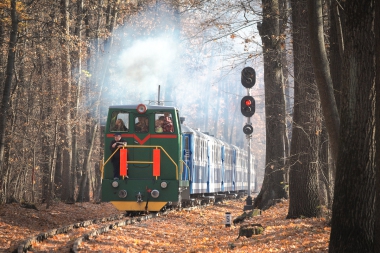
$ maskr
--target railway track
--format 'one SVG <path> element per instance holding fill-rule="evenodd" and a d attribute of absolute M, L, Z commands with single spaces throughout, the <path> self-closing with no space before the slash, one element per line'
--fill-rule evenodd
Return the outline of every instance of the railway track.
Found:
<path fill-rule="evenodd" d="M 178 209 L 172 208 L 174 209 L 167 210 L 163 212 L 153 213 L 132 217 L 128 216 L 125 214 L 115 215 L 98 219 L 94 219 L 76 223 L 47 231 L 31 237 L 27 238 L 17 245 L 17 248 L 11 249 L 11 252 L 16 252 L 20 253 L 29 251 L 38 252 L 48 252 L 52 251 L 61 252 L 79 252 L 81 243 L 99 235 L 109 232 L 116 228 L 139 223 L 155 218 L 168 215 L 172 212 L 178 211 Z M 212 198 L 208 198 L 201 201 L 195 201 L 195 203 L 199 203 L 199 205 L 181 208 L 181 210 L 186 210 L 190 211 L 194 209 L 204 208 L 213 204 L 216 200 Z"/>

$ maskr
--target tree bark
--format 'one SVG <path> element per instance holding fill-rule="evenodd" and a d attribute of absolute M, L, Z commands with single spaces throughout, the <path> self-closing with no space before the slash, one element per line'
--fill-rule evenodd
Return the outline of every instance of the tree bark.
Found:
<path fill-rule="evenodd" d="M 89 127 L 90 129 L 88 132 L 88 137 L 85 138 L 88 140 L 86 143 L 87 148 L 84 155 L 85 159 L 83 165 L 83 172 L 82 177 L 80 183 L 80 189 L 78 197 L 79 197 L 78 201 L 89 201 L 89 196 L 85 194 L 87 185 L 88 187 L 88 182 L 90 178 L 90 168 L 91 156 L 94 148 L 95 138 L 97 133 L 97 129 L 98 125 L 97 122 L 93 121 L 93 124 Z"/>
<path fill-rule="evenodd" d="M 288 62 L 288 56 L 289 54 L 287 49 L 286 51 L 286 47 L 289 43 L 289 38 L 288 36 L 281 46 L 282 50 L 281 51 L 281 63 L 283 74 L 284 93 L 285 109 L 286 114 L 285 115 L 285 126 L 284 130 L 285 130 L 284 136 L 285 152 L 285 181 L 288 186 L 289 180 L 289 167 L 290 145 L 290 138 L 289 138 L 291 131 L 291 123 L 290 116 L 292 113 L 290 93 L 289 73 Z M 289 15 L 289 10 L 290 10 L 289 6 L 290 4 L 288 0 L 279 0 L 280 10 L 280 32 L 281 36 L 285 36 L 287 32 Z"/>
<path fill-rule="evenodd" d="M 309 36 L 307 13 L 307 0 L 292 0 L 293 42 L 294 68 L 294 100 L 292 138 L 290 148 L 289 199 L 289 208 L 287 218 L 314 217 L 319 217 L 321 214 L 319 192 L 318 170 L 320 169 L 319 153 L 320 141 L 320 137 L 322 130 L 322 116 L 320 110 L 320 102 L 312 64 L 310 57 L 310 48 L 308 44 Z"/>
<path fill-rule="evenodd" d="M 309 0 L 308 3 L 309 25 L 310 35 L 309 39 L 311 51 L 311 57 L 314 69 L 315 77 L 320 95 L 321 104 L 327 130 L 329 137 L 329 143 L 331 147 L 332 155 L 335 162 L 337 157 L 339 142 L 339 115 L 334 95 L 333 85 L 330 73 L 329 64 L 325 48 L 325 44 L 323 30 L 322 3 L 322 0 Z"/>
<path fill-rule="evenodd" d="M 275 204 L 275 199 L 287 198 L 287 194 L 285 190 L 284 166 L 285 148 L 284 140 L 285 126 L 285 107 L 283 78 L 281 66 L 281 49 L 280 45 L 282 41 L 279 35 L 279 7 L 278 0 L 262 0 L 263 10 L 263 22 L 261 26 L 258 26 L 260 35 L 263 43 L 264 61 L 265 104 L 266 122 L 266 165 L 263 186 L 259 194 L 253 203 L 254 207 L 264 210 Z"/>
<path fill-rule="evenodd" d="M 74 81 L 76 84 L 73 88 L 73 93 L 75 96 L 73 99 L 73 103 L 72 118 L 74 121 L 73 129 L 72 148 L 72 162 L 73 174 L 80 176 L 87 175 L 86 173 L 79 173 L 78 150 L 78 139 L 80 123 L 78 119 L 78 115 L 82 85 L 81 77 L 82 67 L 82 31 L 83 9 L 83 0 L 77 0 L 77 17 L 75 29 L 76 41 L 76 54 L 73 58 L 74 66 L 75 66 L 73 71 Z M 73 184 L 76 188 L 78 179 L 75 175 Z M 78 195 L 74 189 L 74 198 L 76 200 Z"/>
<path fill-rule="evenodd" d="M 70 33 L 69 20 L 69 14 L 68 10 L 69 4 L 69 0 L 61 0 L 61 10 L 62 18 L 61 22 L 62 34 L 61 44 L 62 48 L 61 56 L 62 72 L 62 77 L 63 81 L 62 88 L 62 118 L 61 133 L 63 166 L 62 168 L 62 178 L 63 182 L 62 187 L 62 200 L 70 203 L 75 201 L 74 196 L 74 191 L 73 178 L 77 177 L 72 165 L 72 143 L 71 114 L 70 110 L 71 106 L 71 74 L 70 52 L 69 37 Z"/>
<path fill-rule="evenodd" d="M 341 81 L 341 65 L 343 54 L 343 49 L 342 40 L 343 40 L 341 32 L 342 27 L 341 26 L 341 22 L 339 12 L 339 7 L 336 1 L 332 1 L 330 5 L 330 15 L 329 13 L 330 21 L 329 39 L 330 45 L 329 53 L 330 65 L 329 63 L 330 69 L 331 79 L 333 84 L 333 88 L 335 96 L 336 105 L 338 109 L 338 114 L 340 111 Z"/>
<path fill-rule="evenodd" d="M 374 54 L 375 44 L 373 31 L 374 13 L 374 0 L 359 1 L 351 1 L 341 2 L 345 15 L 345 21 L 343 25 L 343 33 L 345 38 L 344 49 L 344 55 L 342 65 L 342 97 L 340 143 L 337 164 L 334 198 L 332 213 L 331 230 L 329 252 L 373 252 L 373 238 L 375 214 L 375 143 L 374 120 L 375 110 L 374 106 L 375 90 L 374 85 L 375 81 Z"/>
<path fill-rule="evenodd" d="M 58 116 L 55 120 L 54 134 L 53 135 L 54 140 L 52 150 L 52 156 L 50 160 L 49 169 L 49 173 L 48 192 L 46 208 L 47 210 L 52 204 L 52 203 L 54 195 L 55 173 L 56 175 L 55 169 L 56 169 L 58 142 L 58 135 L 59 137 L 58 128 Z"/>
<path fill-rule="evenodd" d="M 10 105 L 10 95 L 14 70 L 15 57 L 17 50 L 16 48 L 17 44 L 17 35 L 18 25 L 19 21 L 16 9 L 16 0 L 11 0 L 11 20 L 12 24 L 11 28 L 9 44 L 7 64 L 6 75 L 4 86 L 2 102 L 1 101 L 0 120 L 0 175 L 2 179 L 4 176 L 4 158 L 5 144 L 6 128 L 8 116 Z M 0 203 L 5 203 L 6 193 L 2 191 L 0 197 Z M 4 184 L 5 180 L 1 180 L 1 184 Z M 2 190 L 5 190 L 5 187 L 1 187 Z"/>
<path fill-rule="evenodd" d="M 4 24 L 1 18 L 0 21 L 0 48 L 3 48 L 3 44 L 5 43 L 5 37 Z M 2 67 L 4 63 L 5 59 L 3 54 L 0 54 L 0 66 Z M 3 70 L 4 69 L 0 68 L 0 76 L 3 76 L 4 74 Z M 0 85 L 0 89 L 2 90 L 2 85 Z M 2 93 L 3 92 L 0 92 L 0 96 Z"/>
<path fill-rule="evenodd" d="M 375 86 L 376 93 L 375 116 L 375 120 L 376 124 L 375 127 L 376 153 L 375 155 L 376 159 L 375 164 L 376 162 L 376 207 L 375 205 L 376 212 L 375 219 L 374 242 L 374 252 L 380 252 L 380 25 L 374 25 L 375 33 L 375 46 L 376 44 L 375 52 L 375 56 L 376 60 L 375 65 L 376 66 L 375 71 L 376 75 Z M 374 24 L 379 24 L 380 21 L 380 2 L 375 0 L 375 20 Z"/>

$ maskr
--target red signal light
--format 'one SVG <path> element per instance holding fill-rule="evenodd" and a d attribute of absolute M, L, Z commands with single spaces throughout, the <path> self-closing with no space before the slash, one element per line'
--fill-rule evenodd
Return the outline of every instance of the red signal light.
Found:
<path fill-rule="evenodd" d="M 246 117 L 251 117 L 255 112 L 255 101 L 253 97 L 249 95 L 245 96 L 241 99 L 241 113 Z"/>

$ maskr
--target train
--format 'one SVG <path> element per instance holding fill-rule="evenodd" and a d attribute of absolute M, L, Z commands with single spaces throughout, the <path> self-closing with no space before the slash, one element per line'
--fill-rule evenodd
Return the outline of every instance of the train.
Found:
<path fill-rule="evenodd" d="M 214 201 L 218 196 L 235 195 L 248 192 L 248 171 L 250 171 L 251 187 L 254 188 L 256 171 L 254 167 L 254 156 L 250 155 L 250 162 L 247 151 L 198 130 L 190 128 L 184 124 L 184 117 L 180 117 L 179 110 L 173 106 L 137 104 L 133 105 L 114 105 L 109 107 L 104 136 L 104 153 L 101 167 L 102 171 L 102 201 L 112 203 L 118 210 L 130 212 L 157 212 L 173 206 L 181 206 L 185 203 L 192 204 L 196 201 L 204 199 Z M 112 159 L 118 151 L 120 155 L 117 164 L 119 175 L 115 177 Z M 123 140 L 115 151 L 111 148 L 115 135 L 120 135 Z"/>

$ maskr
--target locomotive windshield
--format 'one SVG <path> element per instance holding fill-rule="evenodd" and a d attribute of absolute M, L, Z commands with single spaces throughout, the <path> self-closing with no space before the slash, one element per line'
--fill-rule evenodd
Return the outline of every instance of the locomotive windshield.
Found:
<path fill-rule="evenodd" d="M 135 132 L 140 133 L 145 133 L 149 131 L 149 121 L 148 117 L 139 116 L 135 118 Z"/>
<path fill-rule="evenodd" d="M 172 133 L 174 132 L 174 128 L 172 118 L 172 114 L 168 112 L 157 112 L 159 113 L 155 113 L 155 132 L 158 133 Z"/>
<path fill-rule="evenodd" d="M 129 126 L 129 113 L 117 111 L 116 111 L 112 113 L 112 115 L 109 128 L 111 132 L 128 132 Z"/>

